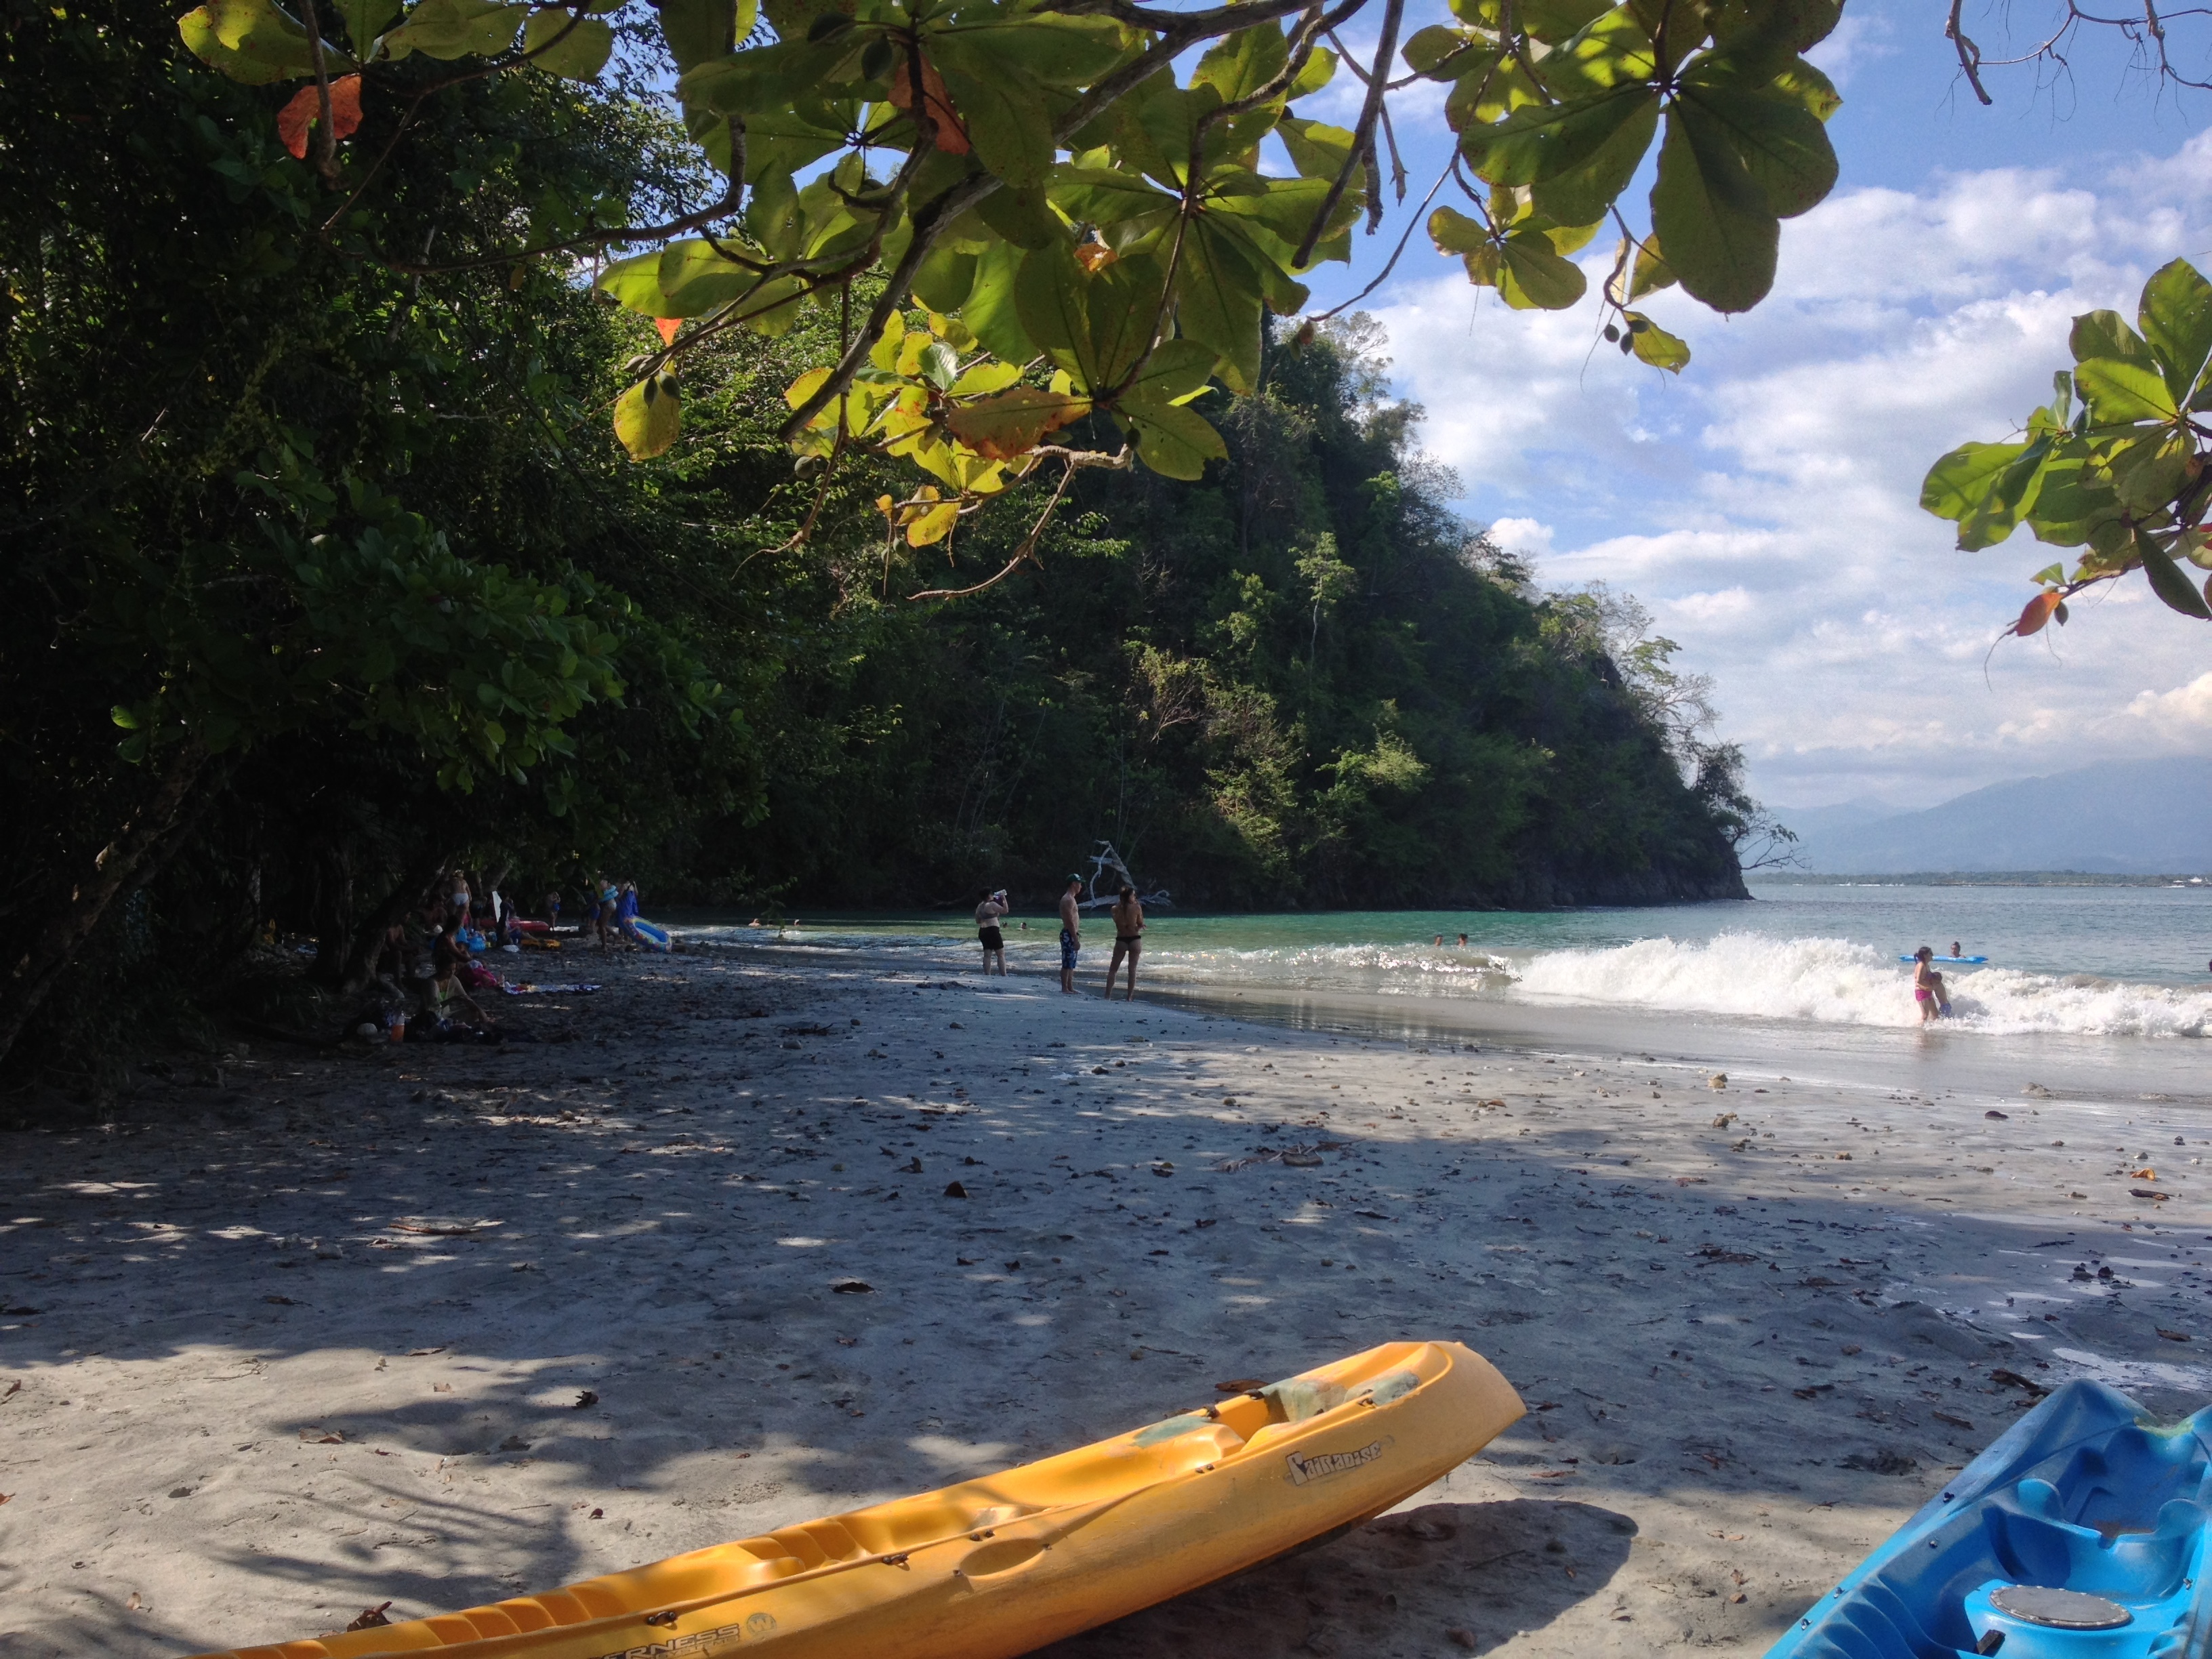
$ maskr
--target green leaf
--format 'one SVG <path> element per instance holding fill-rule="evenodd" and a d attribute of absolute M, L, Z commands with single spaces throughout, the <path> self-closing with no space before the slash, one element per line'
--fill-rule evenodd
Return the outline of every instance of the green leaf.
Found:
<path fill-rule="evenodd" d="M 1825 124 L 1843 105 L 1843 99 L 1828 77 L 1814 65 L 1801 58 L 1784 66 L 1768 84 L 1771 91 L 1791 99 Z"/>
<path fill-rule="evenodd" d="M 958 313 L 962 320 L 994 356 L 1004 361 L 1024 364 L 1039 355 L 1040 349 L 1022 320 L 1018 303 L 1021 273 L 1028 258 L 1043 258 L 1047 253 L 1029 254 L 1002 242 L 994 242 L 975 257 L 975 277 L 970 294 Z M 1060 255 L 1073 267 L 1072 253 Z M 1060 365 L 1071 368 L 1072 361 Z"/>
<path fill-rule="evenodd" d="M 633 460 L 642 461 L 661 454 L 673 444 L 680 430 L 681 401 L 675 376 L 657 374 L 631 386 L 618 398 L 615 408 L 615 430 Z"/>
<path fill-rule="evenodd" d="M 179 20 L 179 33 L 190 51 L 230 78 L 246 84 L 265 84 L 313 73 L 312 50 L 305 27 L 270 0 L 211 0 Z"/>
<path fill-rule="evenodd" d="M 1348 130 L 1317 122 L 1289 118 L 1279 122 L 1276 130 L 1298 172 L 1304 177 L 1333 181 L 1350 158 L 1355 135 Z"/>
<path fill-rule="evenodd" d="M 1023 255 L 1013 289 L 1014 308 L 1024 332 L 1060 368 L 1081 375 L 1091 356 L 1089 314 L 1084 274 L 1067 246 L 1031 251 Z M 981 327 L 972 321 L 969 325 L 988 345 L 991 343 Z"/>
<path fill-rule="evenodd" d="M 2201 620 L 2212 620 L 2212 608 L 2193 582 L 2183 574 L 2168 552 L 2151 537 L 2138 531 L 2135 538 L 2135 549 L 2153 591 L 2161 601 L 2178 612 Z"/>
<path fill-rule="evenodd" d="M 1969 443 L 1940 459 L 1926 475 L 1920 497 L 1920 507 L 1936 517 L 1960 521 L 1980 507 L 2002 474 L 2028 451 L 2029 446 L 2023 442 L 2002 444 Z"/>
<path fill-rule="evenodd" d="M 2159 365 L 2176 405 L 2188 400 L 2212 354 L 2212 286 L 2187 260 L 2177 258 L 2154 272 L 2142 290 L 2138 316 L 2140 328 Z"/>
<path fill-rule="evenodd" d="M 2095 358 L 2113 358 L 2134 363 L 2154 371 L 2158 366 L 2148 345 L 2116 311 L 2099 310 L 2075 317 L 2069 341 L 2076 362 Z"/>
<path fill-rule="evenodd" d="M 1698 111 L 1700 118 L 1724 134 L 1765 199 L 1766 210 L 1779 219 L 1799 216 L 1820 202 L 1831 191 L 1838 176 L 1837 159 L 1822 123 L 1799 102 L 1727 82 L 1699 78 L 1699 71 L 1712 62 L 1709 59 L 1686 71 L 1680 99 Z"/>
<path fill-rule="evenodd" d="M 337 0 L 337 9 L 356 55 L 366 59 L 378 36 L 400 12 L 399 0 Z"/>
<path fill-rule="evenodd" d="M 1179 403 L 1206 386 L 1218 368 L 1218 357 L 1210 347 L 1186 337 L 1163 341 L 1124 390 L 1123 400 L 1152 404 Z"/>
<path fill-rule="evenodd" d="M 1516 9 L 1517 17 L 1531 37 L 1552 46 L 1565 41 L 1608 10 L 1607 0 L 1523 0 Z"/>
<path fill-rule="evenodd" d="M 1180 209 L 1179 198 L 1154 186 L 1139 174 L 1120 169 L 1062 165 L 1054 169 L 1048 188 L 1051 203 L 1073 222 L 1103 227 L 1127 225 L 1148 226 L 1152 221 L 1166 222 Z"/>
<path fill-rule="evenodd" d="M 1258 91 L 1288 65 L 1288 49 L 1279 21 L 1273 21 L 1240 31 L 1224 39 L 1204 53 L 1188 76 L 1190 84 L 1212 86 L 1224 104 L 1238 101 Z"/>
<path fill-rule="evenodd" d="M 2091 423 L 2096 427 L 2121 426 L 2145 421 L 2168 422 L 2178 418 L 2179 410 L 2165 379 L 2154 367 L 2114 358 L 2093 358 L 2077 364 L 2075 383 L 2088 410 Z"/>
<path fill-rule="evenodd" d="M 1503 266 L 1498 288 L 1501 296 L 1513 309 L 1565 310 L 1579 301 L 1587 289 L 1587 280 L 1581 269 L 1555 252 L 1548 238 L 1542 232 L 1525 231 L 1508 236 L 1502 246 Z"/>
<path fill-rule="evenodd" d="M 1625 186 L 1656 128 L 1657 99 L 1647 88 L 1633 87 L 1573 103 L 1524 107 L 1496 125 L 1470 126 L 1461 134 L 1460 149 L 1480 177 L 1492 183 L 1522 186 L 1596 164 L 1601 177 L 1616 179 L 1612 195 Z M 1626 145 L 1613 143 L 1626 133 Z"/>
<path fill-rule="evenodd" d="M 734 0 L 658 0 L 661 33 L 680 73 L 731 53 L 750 31 L 750 23 L 741 29 Z"/>
<path fill-rule="evenodd" d="M 1545 96 L 1514 58 L 1470 53 L 1467 66 L 1447 96 L 1445 110 L 1447 123 L 1456 132 L 1479 123 L 1497 123 L 1521 108 L 1546 103 Z"/>
<path fill-rule="evenodd" d="M 1668 265 L 1690 295 L 1723 313 L 1747 311 L 1766 295 L 1772 284 L 1778 243 L 1778 222 L 1735 149 L 1729 129 L 1690 99 L 1680 99 L 1669 108 L 1650 204 L 1655 229 L 1665 246 Z"/>
<path fill-rule="evenodd" d="M 1734 51 L 1754 43 L 1771 43 L 1775 48 L 1795 54 L 1804 52 L 1829 35 L 1840 21 L 1844 0 L 1721 0 L 1711 8 L 1711 26 L 1717 45 Z"/>
<path fill-rule="evenodd" d="M 994 3 L 984 3 L 962 13 L 950 27 L 926 29 L 923 37 L 925 50 L 942 65 L 941 52 L 951 46 L 966 63 L 986 60 L 1031 84 L 1041 83 L 1069 88 L 1085 87 L 1123 58 L 1128 48 L 1121 27 L 1110 19 L 1014 11 Z"/>
<path fill-rule="evenodd" d="M 1629 337 L 1632 355 L 1646 364 L 1679 374 L 1691 360 L 1691 349 L 1683 340 L 1662 329 L 1639 313 L 1629 312 L 1624 314 L 1631 331 Z"/>
<path fill-rule="evenodd" d="M 1189 482 L 1202 478 L 1206 461 L 1225 459 L 1228 453 L 1219 433 L 1188 405 L 1148 403 L 1126 403 L 1115 412 L 1130 430 L 1138 457 L 1150 470 L 1170 477 Z"/>
<path fill-rule="evenodd" d="M 1631 85 L 1647 85 L 1658 70 L 1651 40 L 1631 7 L 1623 4 L 1602 14 L 1536 63 L 1538 77 L 1553 95 L 1569 102 L 1586 100 Z"/>
<path fill-rule="evenodd" d="M 1417 31 L 1407 42 L 1401 53 L 1408 67 L 1424 77 L 1441 81 L 1455 80 L 1471 65 L 1461 60 L 1463 53 L 1483 51 L 1495 58 L 1495 43 L 1488 37 L 1468 30 L 1444 25 L 1432 25 Z"/>
<path fill-rule="evenodd" d="M 800 40 L 749 49 L 702 61 L 680 76 L 676 90 L 687 109 L 696 107 L 721 115 L 788 115 L 792 101 L 816 88 L 850 52 L 849 45 L 842 42 L 812 43 Z"/>
<path fill-rule="evenodd" d="M 961 313 L 974 291 L 978 262 L 976 253 L 956 249 L 941 241 L 933 246 L 915 271 L 913 290 L 915 297 L 928 308 L 947 315 Z"/>
<path fill-rule="evenodd" d="M 1656 94 L 1638 88 L 1625 95 L 1616 95 L 1604 113 L 1612 129 L 1588 155 L 1567 166 L 1561 164 L 1595 134 L 1598 109 L 1589 112 L 1592 131 L 1562 132 L 1544 165 L 1559 169 L 1539 179 L 1533 186 L 1533 205 L 1545 216 L 1568 226 L 1596 226 L 1612 209 L 1647 155 L 1656 130 L 1659 106 Z"/>
<path fill-rule="evenodd" d="M 2190 481 L 2190 465 L 2194 454 L 2193 443 L 2183 434 L 2164 431 L 2119 448 L 2107 463 L 2118 499 L 2140 516 L 2153 516 L 2167 509 Z"/>
<path fill-rule="evenodd" d="M 997 52 L 997 37 L 1009 31 L 994 30 L 987 41 L 983 32 L 952 33 L 931 37 L 932 57 L 967 128 L 976 160 L 1006 183 L 1019 186 L 1042 185 L 1053 167 L 1054 149 L 1051 118 L 1039 80 Z"/>
<path fill-rule="evenodd" d="M 1249 257 L 1231 239 L 1209 224 L 1202 214 L 1187 229 L 1176 279 L 1176 315 L 1182 333 L 1211 348 L 1223 361 L 1222 376 L 1233 392 L 1248 392 L 1258 383 L 1261 353 L 1262 298 L 1261 279 Z"/>
<path fill-rule="evenodd" d="M 408 15 L 406 21 L 386 38 L 387 47 L 396 57 L 416 51 L 437 60 L 450 61 L 468 55 L 493 56 L 507 50 L 532 9 L 526 3 L 502 4 L 495 0 L 421 0 Z"/>
<path fill-rule="evenodd" d="M 615 39 L 608 23 L 592 17 L 574 18 L 562 10 L 533 12 L 524 28 L 524 47 L 533 67 L 562 78 L 582 82 L 595 81 L 610 58 Z"/>
<path fill-rule="evenodd" d="M 941 392 L 949 391 L 958 376 L 958 354 L 947 343 L 941 340 L 933 342 L 923 349 L 919 364 L 920 372 L 924 379 Z"/>
<path fill-rule="evenodd" d="M 1432 212 L 1427 222 L 1428 232 L 1439 252 L 1464 255 L 1490 246 L 1492 240 L 1489 228 L 1448 206 L 1440 206 Z"/>
<path fill-rule="evenodd" d="M 993 192 L 976 206 L 975 215 L 988 228 L 1015 246 L 1027 249 L 1041 248 L 1068 241 L 1069 228 L 1053 210 L 1042 185 L 1016 187 L 1009 185 Z"/>

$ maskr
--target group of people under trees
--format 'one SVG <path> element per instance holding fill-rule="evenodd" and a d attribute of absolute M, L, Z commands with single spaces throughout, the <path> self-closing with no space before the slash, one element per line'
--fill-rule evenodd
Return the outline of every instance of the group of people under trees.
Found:
<path fill-rule="evenodd" d="M 387 927 L 372 969 L 372 986 L 389 1040 L 501 1040 L 497 1023 L 474 994 L 507 988 L 502 977 L 483 959 L 493 951 L 520 956 L 525 949 L 560 949 L 562 933 L 579 945 L 589 938 L 600 949 L 637 946 L 638 894 L 635 883 L 592 876 L 579 906 L 581 920 L 569 929 L 561 927 L 564 901 L 557 888 L 545 893 L 538 918 L 526 916 L 493 881 L 471 885 L 467 872 L 457 866 L 434 883 L 404 918 Z"/>
<path fill-rule="evenodd" d="M 1109 1000 L 1125 958 L 1128 965 L 1125 1000 L 1133 1000 L 1146 918 L 1133 886 L 1124 882 L 1110 912 L 1116 933 L 1104 994 Z M 1070 874 L 1060 902 L 1060 985 L 1064 994 L 1076 994 L 1075 973 L 1081 945 L 1080 896 L 1085 884 L 1082 875 Z M 1006 975 L 1004 933 L 1000 924 L 1012 910 L 1006 890 L 1000 889 L 983 894 L 975 913 L 986 974 Z"/>

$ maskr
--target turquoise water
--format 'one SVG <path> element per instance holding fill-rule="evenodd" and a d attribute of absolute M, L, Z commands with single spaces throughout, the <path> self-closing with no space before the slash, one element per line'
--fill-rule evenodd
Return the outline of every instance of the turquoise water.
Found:
<path fill-rule="evenodd" d="M 1518 913 L 1449 911 L 1189 915 L 1158 909 L 1149 917 L 1143 973 L 1152 986 L 1176 990 L 1415 998 L 1519 1007 L 1614 1007 L 1750 1021 L 1900 1028 L 1919 1024 L 1903 955 L 1925 942 L 1944 954 L 1954 940 L 1989 966 L 1947 968 L 1955 1029 L 1984 1033 L 2194 1038 L 2212 1035 L 2212 887 L 1991 887 L 1869 884 L 1755 885 L 1753 901 L 1674 907 Z M 778 933 L 701 921 L 682 930 L 701 939 L 840 954 L 857 951 L 933 969 L 974 969 L 980 957 L 965 916 L 828 915 Z M 1007 922 L 1010 961 L 1018 969 L 1056 969 L 1057 920 L 1048 915 Z M 1105 917 L 1086 919 L 1085 970 L 1102 973 L 1112 939 Z"/>

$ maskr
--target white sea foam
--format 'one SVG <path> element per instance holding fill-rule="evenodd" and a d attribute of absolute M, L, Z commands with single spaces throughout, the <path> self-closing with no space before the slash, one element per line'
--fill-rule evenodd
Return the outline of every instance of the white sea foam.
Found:
<path fill-rule="evenodd" d="M 1614 947 L 1492 953 L 1375 944 L 1243 950 L 1160 950 L 1146 961 L 1162 977 L 1185 982 L 1559 1002 L 1869 1026 L 1911 1026 L 1919 1022 L 1910 966 L 1864 945 L 1832 938 L 1778 938 L 1732 932 L 1700 942 L 1655 938 Z M 2081 975 L 2051 975 L 2001 968 L 1949 973 L 1953 1024 L 1990 1034 L 2046 1032 L 2100 1036 L 2212 1036 L 2212 992 Z"/>
<path fill-rule="evenodd" d="M 1698 943 L 1654 939 L 1611 949 L 1557 951 L 1531 957 L 1516 980 L 1515 994 L 1585 1002 L 1864 1025 L 1911 1025 L 1919 1021 L 1908 967 L 1869 947 L 1835 939 L 1773 939 L 1737 932 Z M 2086 1035 L 2203 1036 L 2212 1033 L 2212 993 L 2079 975 L 2048 975 L 2004 969 L 1985 969 L 1948 977 L 1953 1018 L 1969 1028 L 1992 1033 L 2057 1032 Z"/>

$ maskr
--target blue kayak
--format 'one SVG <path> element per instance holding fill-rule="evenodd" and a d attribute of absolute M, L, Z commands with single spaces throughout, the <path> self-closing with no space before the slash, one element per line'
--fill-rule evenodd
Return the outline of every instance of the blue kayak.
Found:
<path fill-rule="evenodd" d="M 1985 965 L 1989 960 L 1987 956 L 1936 956 L 1930 959 L 1936 963 L 1971 965 Z M 1915 956 L 1901 953 L 1898 958 L 1902 963 L 1912 963 L 1917 959 Z"/>
<path fill-rule="evenodd" d="M 1947 1659 L 2001 1652 L 2009 1659 L 2200 1659 L 2212 1650 L 2212 1592 L 2205 1584 L 2212 1540 L 2212 1406 L 2176 1425 L 2154 1426 L 2129 1397 L 2100 1383 L 2078 1380 L 2062 1386 L 1987 1449 L 1770 1649 L 1765 1659 Z"/>

